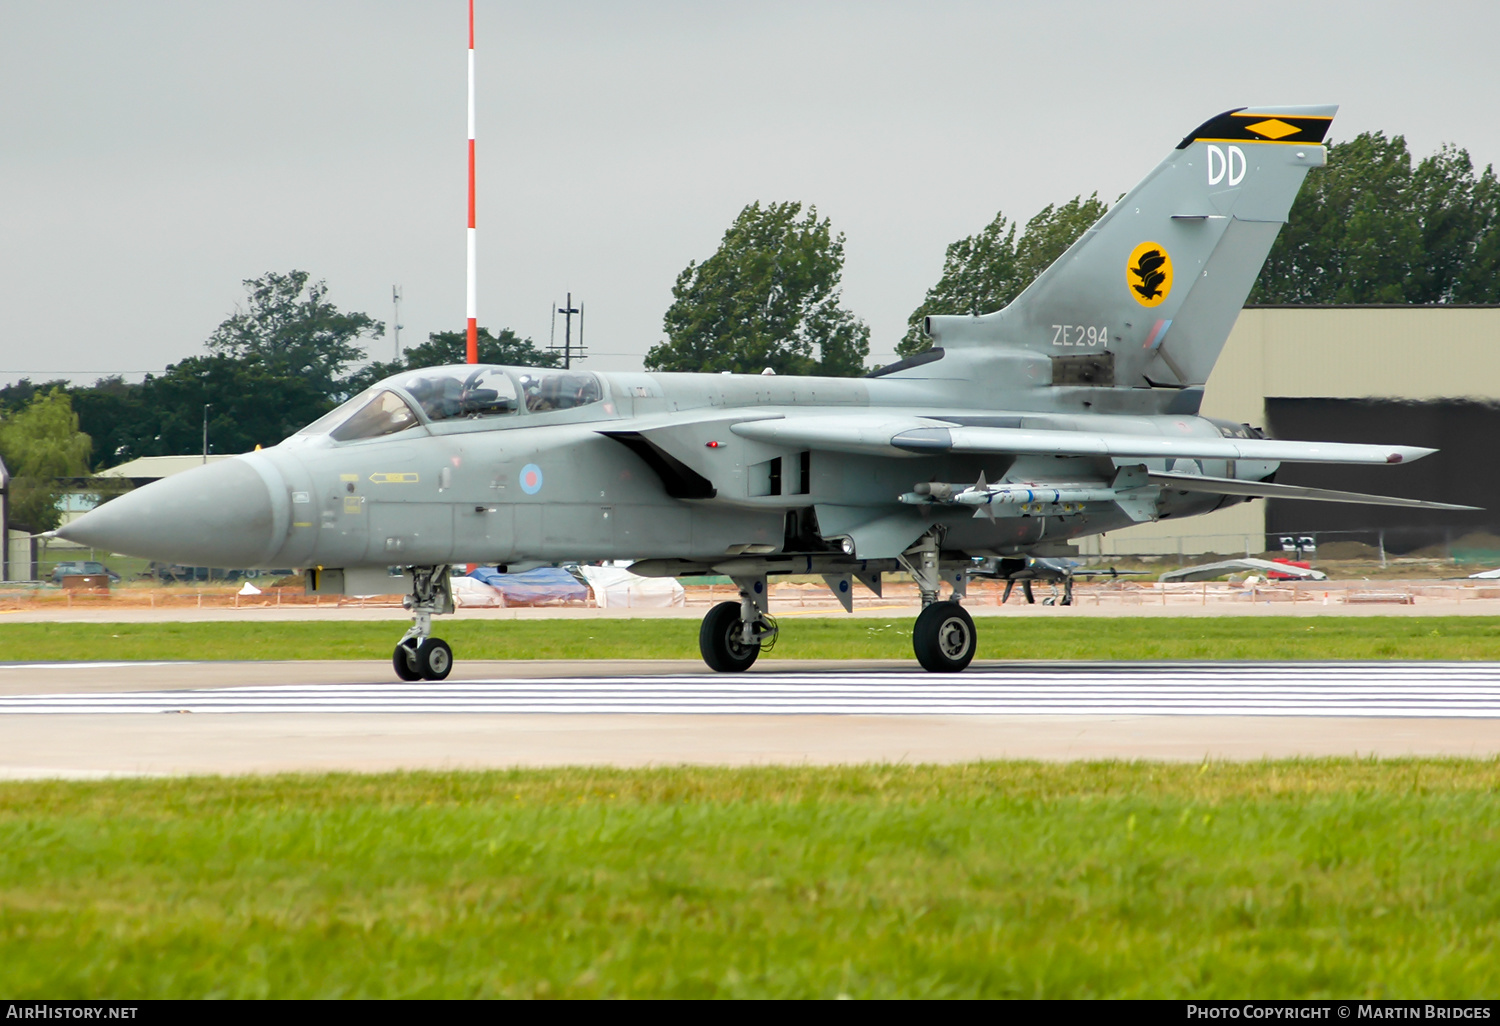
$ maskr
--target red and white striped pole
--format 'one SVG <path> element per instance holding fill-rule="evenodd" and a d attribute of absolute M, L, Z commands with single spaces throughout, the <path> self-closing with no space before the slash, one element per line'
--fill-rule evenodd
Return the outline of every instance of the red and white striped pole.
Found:
<path fill-rule="evenodd" d="M 469 42 L 468 47 L 468 207 L 467 240 L 466 361 L 471 364 L 478 363 L 477 314 L 477 254 L 475 160 L 475 67 L 474 44 L 474 0 L 469 0 L 468 11 Z"/>

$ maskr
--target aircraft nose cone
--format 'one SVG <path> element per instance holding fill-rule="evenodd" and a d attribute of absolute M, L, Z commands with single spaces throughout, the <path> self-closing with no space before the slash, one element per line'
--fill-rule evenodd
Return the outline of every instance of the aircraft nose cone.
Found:
<path fill-rule="evenodd" d="M 286 528 L 277 535 L 277 509 L 266 477 L 276 474 L 268 463 L 259 471 L 244 457 L 210 464 L 164 479 L 118 497 L 57 530 L 59 538 L 116 553 L 187 565 L 229 568 L 256 566 L 273 555 Z"/>

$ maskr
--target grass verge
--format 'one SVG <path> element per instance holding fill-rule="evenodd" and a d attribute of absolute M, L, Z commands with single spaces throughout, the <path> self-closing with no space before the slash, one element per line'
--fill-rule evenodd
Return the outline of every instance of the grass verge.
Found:
<path fill-rule="evenodd" d="M 0 991 L 10 997 L 947 996 L 1060 997 L 1482 997 L 1500 990 L 1500 763 L 1456 760 L 1319 761 L 1187 766 L 1114 763 L 547 771 L 0 784 Z"/>
<path fill-rule="evenodd" d="M 979 660 L 1039 659 L 1054 660 L 1279 659 L 1500 660 L 1500 617 L 1343 617 L 1099 618 L 980 621 Z M 400 630 L 393 623 L 320 621 L 307 623 L 196 623 L 0 624 L 0 647 L 12 660 L 149 660 L 388 659 Z M 667 619 L 446 621 L 438 628 L 461 659 L 698 659 L 698 625 L 695 621 Z M 786 618 L 773 657 L 799 659 L 911 659 L 911 619 L 796 618 Z"/>

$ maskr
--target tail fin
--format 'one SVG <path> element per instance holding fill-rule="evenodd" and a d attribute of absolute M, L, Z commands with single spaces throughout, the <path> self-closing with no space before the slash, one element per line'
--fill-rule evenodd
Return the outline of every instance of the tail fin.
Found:
<path fill-rule="evenodd" d="M 1003 310 L 978 317 L 931 316 L 926 327 L 935 344 L 950 351 L 999 347 L 1043 353 L 1053 358 L 1053 383 L 1182 388 L 1204 384 L 1309 170 L 1327 161 L 1323 141 L 1337 106 L 1241 108 L 1214 117 L 1188 135 L 1169 156 Z"/>

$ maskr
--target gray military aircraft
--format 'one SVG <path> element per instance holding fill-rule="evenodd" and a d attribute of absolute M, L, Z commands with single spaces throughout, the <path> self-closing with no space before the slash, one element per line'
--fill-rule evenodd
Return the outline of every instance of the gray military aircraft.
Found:
<path fill-rule="evenodd" d="M 1071 540 L 1144 522 L 1195 515 L 1265 496 L 1452 509 L 1469 507 L 1275 484 L 1279 462 L 1397 465 L 1434 451 L 1398 445 L 1277 441 L 1254 428 L 1198 416 L 1204 384 L 1307 172 L 1325 162 L 1324 140 L 1335 106 L 1237 108 L 1204 122 L 1006 308 L 983 316 L 932 316 L 924 326 L 933 348 L 861 379 L 673 373 L 598 373 L 468 365 L 409 371 L 384 380 L 278 445 L 163 480 L 105 504 L 56 532 L 65 539 L 107 550 L 196 566 L 305 566 L 311 592 L 359 594 L 405 591 L 414 622 L 393 653 L 394 672 L 403 679 L 443 680 L 453 664 L 450 647 L 432 634 L 432 616 L 453 611 L 449 569 L 470 562 L 519 568 L 562 561 L 634 559 L 632 571 L 645 576 L 728 575 L 741 595 L 710 610 L 699 631 L 702 656 L 717 671 L 745 671 L 778 632 L 766 606 L 768 575 L 821 574 L 848 610 L 854 579 L 880 593 L 881 573 L 905 569 L 918 584 L 923 608 L 912 632 L 916 659 L 931 671 L 961 671 L 974 656 L 977 631 L 961 604 L 968 575 L 989 561 L 1063 554 Z"/>
<path fill-rule="evenodd" d="M 1073 559 L 1050 557 L 1007 557 L 982 561 L 968 572 L 971 577 L 982 577 L 1005 581 L 1005 587 L 1000 601 L 1002 605 L 1008 601 L 1015 585 L 1020 582 L 1026 603 L 1035 604 L 1034 583 L 1042 582 L 1053 586 L 1054 596 L 1043 600 L 1043 605 L 1073 605 L 1074 584 L 1077 577 L 1108 577 L 1137 576 L 1148 575 L 1147 571 L 1121 571 L 1114 568 L 1090 568 Z M 1055 595 L 1057 584 L 1062 584 L 1062 594 L 1060 598 Z"/>

